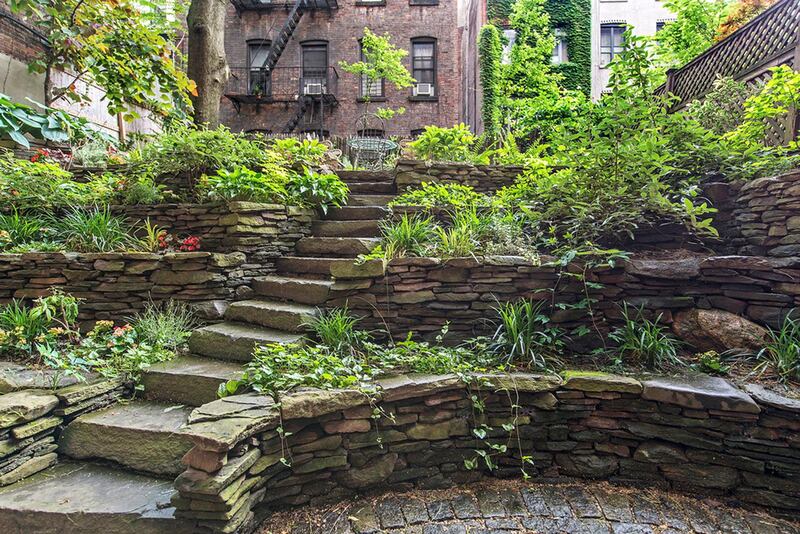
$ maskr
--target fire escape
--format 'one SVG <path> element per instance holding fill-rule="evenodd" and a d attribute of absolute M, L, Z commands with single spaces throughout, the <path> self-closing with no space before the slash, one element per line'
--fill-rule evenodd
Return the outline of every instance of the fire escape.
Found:
<path fill-rule="evenodd" d="M 246 67 L 231 67 L 232 75 L 224 95 L 231 101 L 239 113 L 242 105 L 255 105 L 257 113 L 263 104 L 283 103 L 294 107 L 293 114 L 282 128 L 282 133 L 292 133 L 310 110 L 319 118 L 319 128 L 323 129 L 325 112 L 338 104 L 335 94 L 339 75 L 334 68 L 327 65 L 327 47 L 324 51 L 325 65 L 307 65 L 304 49 L 302 66 L 279 66 L 279 61 L 306 12 L 314 10 L 331 11 L 338 8 L 338 0 L 296 0 L 292 3 L 263 0 L 231 0 L 238 14 L 248 10 L 267 11 L 282 8 L 288 10 L 288 16 L 271 44 L 264 58 Z"/>

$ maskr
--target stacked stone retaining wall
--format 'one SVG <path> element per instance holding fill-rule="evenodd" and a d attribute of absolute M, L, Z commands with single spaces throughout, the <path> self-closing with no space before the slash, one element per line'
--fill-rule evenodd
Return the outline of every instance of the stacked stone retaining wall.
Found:
<path fill-rule="evenodd" d="M 309 235 L 315 212 L 308 209 L 282 205 L 245 202 L 232 202 L 213 204 L 177 204 L 114 206 L 112 212 L 124 216 L 131 224 L 138 224 L 148 220 L 178 240 L 190 236 L 200 237 L 200 250 L 210 252 L 243 252 L 247 259 L 240 269 L 248 284 L 252 277 L 266 275 L 275 271 L 275 259 L 285 255 L 291 255 L 298 240 Z"/>
<path fill-rule="evenodd" d="M 399 192 L 401 193 L 410 188 L 418 187 L 424 182 L 450 183 L 471 186 L 477 191 L 483 193 L 492 193 L 501 188 L 512 184 L 518 175 L 522 173 L 525 168 L 518 166 L 476 165 L 461 163 L 449 163 L 412 160 L 399 160 L 395 169 L 395 178 Z"/>
<path fill-rule="evenodd" d="M 6 486 L 48 468 L 58 461 L 56 437 L 62 428 L 78 416 L 112 404 L 129 393 L 129 387 L 117 380 L 93 380 L 82 383 L 64 384 L 75 380 L 59 378 L 56 372 L 31 370 L 5 362 L 0 370 L 0 389 L 3 393 L 0 397 L 0 486 Z M 39 389 L 24 389 L 33 386 Z"/>
<path fill-rule="evenodd" d="M 149 301 L 156 303 L 172 299 L 194 303 L 207 318 L 218 318 L 223 306 L 222 302 L 232 300 L 237 289 L 248 282 L 243 267 L 246 258 L 243 253 L 178 252 L 166 254 L 140 253 L 50 253 L 0 254 L 0 304 L 8 303 L 13 299 L 31 299 L 50 294 L 55 287 L 81 299 L 79 320 L 84 324 L 99 320 L 121 320 L 142 310 Z"/>
<path fill-rule="evenodd" d="M 346 306 L 361 318 L 364 329 L 387 329 L 395 338 L 403 338 L 412 331 L 423 336 L 436 332 L 449 323 L 449 338 L 456 340 L 493 333 L 496 314 L 493 310 L 500 302 L 528 298 L 542 300 L 544 313 L 550 316 L 553 323 L 572 332 L 581 327 L 592 333 L 605 333 L 621 319 L 623 302 L 634 308 L 643 308 L 651 317 L 660 316 L 662 323 L 670 324 L 678 311 L 696 308 L 724 310 L 763 325 L 777 326 L 792 309 L 800 305 L 800 258 L 717 256 L 684 253 L 676 258 L 661 259 L 635 256 L 612 267 L 591 268 L 586 271 L 577 263 L 566 269 L 547 264 L 548 258 L 542 258 L 542 265 L 520 257 L 502 256 L 445 260 L 430 258 L 409 258 L 393 260 L 383 269 L 379 263 L 333 269 L 337 279 L 327 303 L 328 307 Z M 577 345 L 589 340 L 590 335 L 571 339 Z M 583 304 L 588 296 L 592 300 L 591 315 Z"/>
<path fill-rule="evenodd" d="M 269 398 L 253 394 L 224 398 L 194 410 L 187 428 L 196 443 L 183 460 L 190 467 L 176 479 L 176 516 L 196 521 L 197 531 L 247 530 L 257 510 L 332 503 L 357 493 L 378 489 L 445 488 L 489 476 L 520 477 L 523 471 L 534 477 L 576 476 L 603 479 L 630 485 L 650 485 L 735 498 L 739 501 L 769 506 L 791 516 L 800 508 L 800 439 L 800 404 L 751 384 L 745 392 L 718 378 L 656 378 L 640 381 L 627 377 L 574 371 L 564 376 L 502 375 L 474 377 L 468 386 L 455 376 L 402 376 L 379 381 L 380 391 L 371 401 L 359 391 L 302 391 L 282 397 L 281 414 Z M 476 450 L 490 455 L 491 470 Z M 472 397 L 480 399 L 485 408 L 477 409 Z"/>

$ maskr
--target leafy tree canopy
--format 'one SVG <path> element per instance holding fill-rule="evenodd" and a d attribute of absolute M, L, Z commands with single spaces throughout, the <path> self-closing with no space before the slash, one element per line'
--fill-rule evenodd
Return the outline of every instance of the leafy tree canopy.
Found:
<path fill-rule="evenodd" d="M 95 84 L 104 91 L 109 113 L 122 112 L 127 121 L 136 118 L 137 114 L 129 108 L 131 104 L 148 108 L 165 115 L 179 108 L 189 108 L 188 94 L 196 92 L 196 87 L 175 64 L 175 59 L 179 54 L 173 43 L 177 24 L 177 18 L 164 14 L 163 6 L 156 1 L 108 0 L 12 0 L 11 6 L 13 10 L 34 20 L 36 25 L 48 39 L 48 46 L 44 53 L 29 65 L 31 71 L 45 74 L 46 102 L 48 106 L 61 98 L 76 102 L 89 101 L 89 96 L 80 92 L 78 85 L 79 79 Z M 54 87 L 51 74 L 54 69 L 65 71 L 74 77 L 70 84 L 60 87 Z"/>

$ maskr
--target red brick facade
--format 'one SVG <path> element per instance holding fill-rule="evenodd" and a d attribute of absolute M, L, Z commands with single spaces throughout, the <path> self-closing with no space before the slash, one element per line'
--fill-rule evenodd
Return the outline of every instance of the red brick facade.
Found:
<path fill-rule="evenodd" d="M 356 133 L 358 120 L 364 105 L 360 100 L 360 81 L 358 77 L 344 72 L 338 65 L 340 61 L 354 62 L 359 59 L 359 40 L 365 26 L 378 34 L 389 33 L 395 46 L 411 51 L 411 39 L 421 37 L 435 38 L 436 42 L 436 98 L 429 101 L 418 101 L 412 98 L 410 89 L 399 90 L 389 84 L 385 87 L 385 102 L 370 104 L 373 109 L 378 106 L 405 107 L 407 112 L 386 123 L 385 134 L 407 137 L 414 131 L 431 124 L 450 126 L 462 121 L 478 129 L 479 92 L 477 87 L 475 38 L 485 16 L 485 0 L 441 0 L 435 5 L 412 5 L 419 0 L 394 0 L 366 5 L 360 0 L 339 0 L 339 8 L 331 11 L 315 10 L 305 12 L 287 47 L 277 63 L 274 78 L 282 68 L 301 67 L 303 42 L 326 41 L 328 48 L 328 64 L 339 74 L 335 87 L 336 106 L 323 108 L 322 129 L 334 135 L 348 135 Z M 229 64 L 235 77 L 229 84 L 229 93 L 241 92 L 246 83 L 248 60 L 247 41 L 256 39 L 275 40 L 289 12 L 283 7 L 267 11 L 243 11 L 239 13 L 230 5 L 226 30 L 226 47 Z M 222 121 L 236 131 L 265 130 L 279 134 L 298 108 L 295 102 L 261 104 L 242 102 L 237 110 L 230 98 L 222 97 Z M 319 130 L 319 109 L 307 111 L 294 131 Z M 410 70 L 411 55 L 405 61 Z M 277 82 L 273 78 L 273 94 Z"/>

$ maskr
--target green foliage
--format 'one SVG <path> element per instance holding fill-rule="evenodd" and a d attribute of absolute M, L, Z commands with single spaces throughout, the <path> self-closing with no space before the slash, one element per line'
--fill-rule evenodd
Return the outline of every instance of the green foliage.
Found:
<path fill-rule="evenodd" d="M 713 350 L 710 350 L 698 355 L 700 369 L 706 373 L 714 375 L 726 375 L 730 370 L 730 365 L 723 362 L 720 354 Z"/>
<path fill-rule="evenodd" d="M 389 206 L 419 206 L 429 208 L 464 208 L 472 206 L 488 206 L 489 200 L 487 196 L 476 192 L 472 187 L 456 183 L 423 182 L 419 187 L 408 190 L 391 201 Z"/>
<path fill-rule="evenodd" d="M 349 187 L 335 174 L 328 173 L 324 174 L 305 168 L 303 173 L 293 176 L 286 185 L 286 191 L 289 198 L 293 203 L 320 208 L 323 213 L 327 213 L 329 206 L 339 207 L 345 204 L 349 195 Z"/>
<path fill-rule="evenodd" d="M 357 330 L 358 319 L 352 316 L 346 307 L 323 310 L 307 323 L 315 338 L 323 345 L 338 353 L 354 353 L 362 349 L 369 340 L 369 335 L 362 331 Z"/>
<path fill-rule="evenodd" d="M 404 213 L 397 222 L 381 221 L 382 243 L 382 248 L 387 259 L 410 256 L 423 256 L 428 251 L 435 234 L 432 218 L 416 215 L 410 216 Z"/>
<path fill-rule="evenodd" d="M 33 162 L 15 158 L 10 151 L 0 151 L 0 205 L 13 206 L 22 211 L 31 208 L 44 209 L 63 206 L 91 204 L 106 201 L 113 193 L 109 183 L 101 179 L 91 179 L 85 183 L 73 181 L 71 173 L 62 169 L 59 165 L 52 163 Z"/>
<path fill-rule="evenodd" d="M 744 119 L 743 114 L 744 102 L 759 90 L 760 86 L 756 84 L 748 85 L 728 77 L 720 77 L 715 80 L 711 91 L 701 99 L 695 100 L 688 104 L 685 112 L 687 116 L 696 121 L 704 128 L 718 135 L 730 132 L 738 128 Z"/>
<path fill-rule="evenodd" d="M 422 134 L 415 140 L 409 146 L 416 156 L 421 159 L 436 161 L 465 162 L 476 164 L 489 164 L 491 151 L 476 152 L 477 139 L 465 124 L 462 123 L 451 128 L 444 128 L 436 126 L 427 126 Z"/>
<path fill-rule="evenodd" d="M 29 140 L 24 135 L 28 134 L 35 138 L 57 142 L 66 142 L 69 138 L 69 123 L 64 120 L 64 112 L 58 112 L 54 110 L 49 114 L 39 113 L 29 106 L 13 102 L 8 96 L 0 93 L 0 137 L 8 137 L 18 144 L 26 148 L 30 148 Z"/>
<path fill-rule="evenodd" d="M 42 240 L 47 230 L 44 219 L 34 216 L 26 216 L 21 214 L 15 209 L 10 213 L 0 213 L 0 250 L 7 247 L 11 248 L 31 242 Z"/>
<path fill-rule="evenodd" d="M 81 145 L 73 150 L 73 162 L 85 167 L 94 168 L 105 168 L 108 163 L 110 144 L 102 140 L 96 140 Z"/>
<path fill-rule="evenodd" d="M 728 133 L 726 137 L 736 143 L 762 143 L 766 135 L 767 121 L 779 119 L 791 110 L 800 108 L 800 74 L 788 66 L 782 65 L 770 69 L 772 75 L 761 90 L 747 99 L 744 104 L 744 119 L 741 125 L 733 131 Z"/>
<path fill-rule="evenodd" d="M 223 126 L 212 130 L 197 129 L 187 126 L 179 126 L 158 135 L 139 148 L 130 153 L 129 158 L 132 166 L 146 169 L 155 177 L 187 176 L 193 178 L 198 178 L 203 174 L 212 173 L 218 170 L 231 170 L 241 166 L 260 171 L 268 165 L 272 173 L 281 167 L 275 163 L 285 163 L 268 149 L 265 141 L 249 138 L 241 134 L 235 134 Z"/>
<path fill-rule="evenodd" d="M 49 98 L 48 105 L 61 97 L 76 102 L 86 102 L 92 97 L 79 91 L 76 82 L 84 76 L 102 89 L 110 114 L 121 112 L 128 121 L 139 116 L 130 107 L 131 103 L 164 114 L 174 111 L 178 106 L 190 107 L 189 94 L 196 91 L 195 85 L 172 60 L 181 55 L 176 46 L 175 31 L 179 26 L 179 17 L 170 18 L 159 15 L 159 2 L 150 2 L 145 9 L 130 1 L 66 0 L 55 2 L 48 0 L 17 0 L 10 3 L 13 10 L 32 19 L 37 27 L 46 37 L 49 45 L 41 55 L 28 65 L 31 71 L 39 73 L 51 72 L 55 69 L 78 74 L 72 83 L 62 87 L 46 88 Z"/>
<path fill-rule="evenodd" d="M 129 320 L 133 327 L 139 340 L 155 347 L 162 347 L 168 350 L 175 351 L 186 342 L 193 329 L 198 326 L 198 321 L 193 311 L 183 301 L 169 300 L 160 304 L 148 303 L 143 310 Z"/>
<path fill-rule="evenodd" d="M 763 349 L 758 353 L 757 358 L 761 361 L 760 368 L 771 367 L 782 380 L 795 380 L 800 379 L 800 320 L 793 317 L 793 313 L 787 314 L 778 330 L 770 328 L 768 332 L 769 337 Z"/>
<path fill-rule="evenodd" d="M 301 140 L 291 137 L 283 139 L 276 139 L 272 141 L 272 149 L 291 166 L 299 170 L 305 167 L 315 168 L 323 163 L 327 149 L 327 145 L 314 138 Z"/>
<path fill-rule="evenodd" d="M 549 15 L 551 28 L 562 28 L 566 34 L 568 62 L 552 66 L 552 70 L 561 77 L 560 86 L 570 92 L 577 91 L 588 97 L 591 90 L 591 0 L 546 0 L 544 8 Z"/>
<path fill-rule="evenodd" d="M 647 368 L 660 370 L 669 365 L 682 365 L 678 352 L 679 342 L 667 332 L 667 328 L 659 324 L 661 315 L 652 320 L 645 318 L 641 309 L 636 310 L 636 315 L 631 314 L 625 302 L 622 312 L 624 324 L 609 334 L 610 338 L 618 344 L 617 352 L 622 362 L 627 361 L 646 366 Z"/>
<path fill-rule="evenodd" d="M 82 208 L 73 208 L 60 217 L 52 220 L 50 224 L 55 230 L 59 238 L 69 250 L 81 252 L 111 252 L 135 249 L 140 246 L 139 241 L 132 236 L 132 231 L 123 218 L 112 215 L 108 207 Z"/>
<path fill-rule="evenodd" d="M 229 171 L 221 169 L 214 175 L 203 175 L 198 186 L 199 194 L 212 201 L 246 201 L 270 203 L 283 203 L 286 199 L 286 187 L 285 176 L 275 176 L 251 170 L 245 167 L 236 167 Z"/>
<path fill-rule="evenodd" d="M 481 112 L 486 139 L 490 145 L 497 136 L 500 125 L 500 83 L 502 46 L 499 30 L 494 25 L 489 24 L 480 29 L 478 42 L 480 84 L 483 92 Z"/>
<path fill-rule="evenodd" d="M 522 299 L 518 301 L 501 303 L 494 309 L 500 320 L 489 349 L 509 362 L 523 362 L 536 369 L 544 370 L 551 369 L 559 360 L 559 353 L 563 350 L 565 334 L 563 330 L 550 324 L 550 317 L 543 313 L 544 302 Z"/>
<path fill-rule="evenodd" d="M 667 22 L 662 30 L 655 35 L 656 51 L 659 65 L 664 69 L 680 67 L 699 55 L 714 44 L 717 29 L 727 13 L 731 2 L 727 0 L 664 0 L 664 6 L 676 16 L 675 20 Z"/>
<path fill-rule="evenodd" d="M 364 27 L 364 31 L 361 41 L 363 57 L 360 61 L 352 63 L 342 61 L 338 64 L 344 71 L 367 79 L 368 84 L 380 83 L 381 80 L 394 84 L 397 89 L 409 88 L 415 81 L 404 64 L 404 58 L 408 55 L 408 51 L 398 48 L 391 43 L 391 38 L 390 34 L 379 35 L 372 32 L 368 27 Z M 369 95 L 364 95 L 366 99 Z"/>

